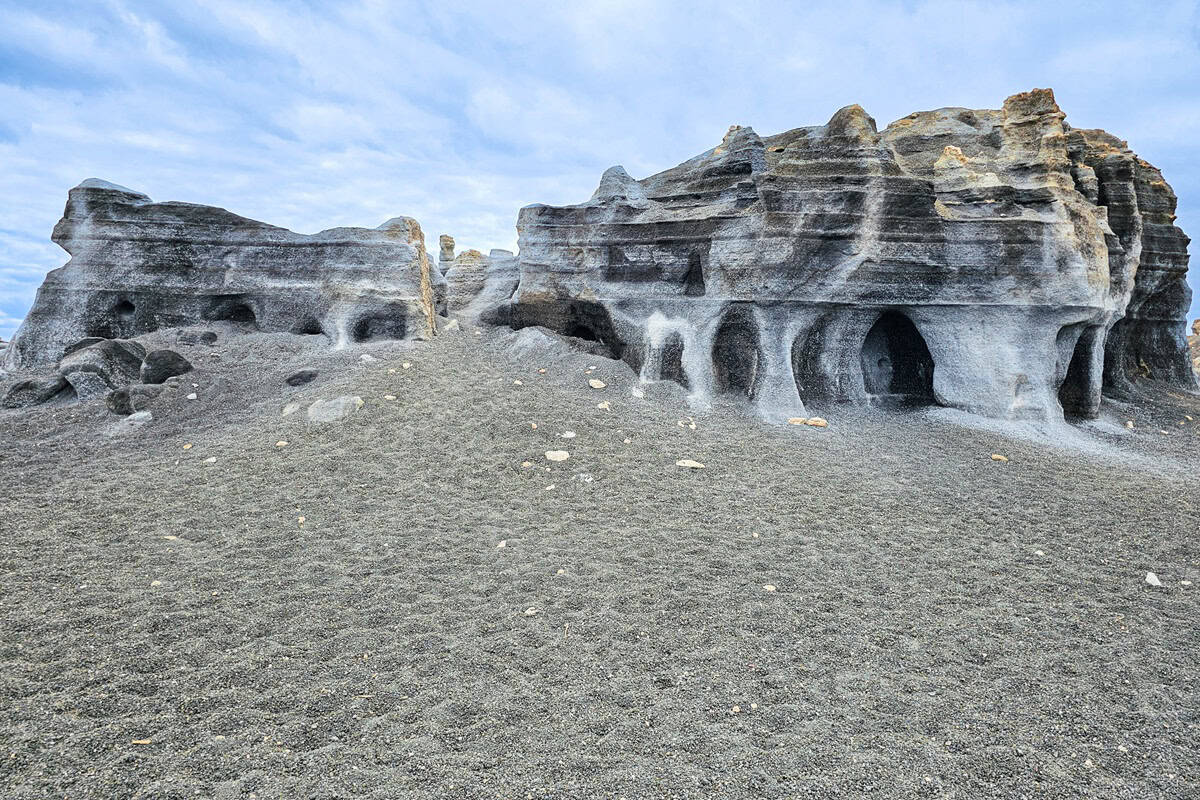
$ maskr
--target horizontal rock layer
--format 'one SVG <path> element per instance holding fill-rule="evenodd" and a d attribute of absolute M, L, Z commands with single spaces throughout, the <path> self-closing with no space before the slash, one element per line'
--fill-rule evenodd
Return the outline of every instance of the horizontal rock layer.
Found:
<path fill-rule="evenodd" d="M 67 264 L 49 274 L 6 356 L 9 368 L 36 367 L 56 363 L 69 345 L 85 337 L 129 338 L 160 328 L 223 321 L 246 330 L 324 334 L 336 343 L 432 334 L 435 306 L 444 302 L 445 280 L 430 264 L 419 223 L 408 217 L 393 218 L 376 229 L 338 228 L 307 236 L 241 217 L 219 208 L 177 202 L 155 203 L 144 195 L 94 178 L 71 190 L 63 218 L 54 229 L 53 239 L 72 256 Z"/>
<path fill-rule="evenodd" d="M 719 146 L 672 169 L 637 182 L 618 166 L 606 172 L 590 202 L 568 207 L 529 206 L 518 216 L 520 287 L 492 317 L 515 327 L 541 325 L 597 344 L 631 363 L 648 380 L 677 379 L 702 403 L 721 393 L 748 398 L 769 418 L 803 415 L 805 399 L 929 401 L 1002 418 L 1045 418 L 1096 415 L 1104 382 L 1115 392 L 1136 372 L 1194 389 L 1183 336 L 1187 237 L 1174 225 L 1174 195 L 1156 170 L 1103 131 L 1071 130 L 1049 89 L 1011 96 L 999 110 L 940 109 L 906 116 L 881 132 L 860 106 L 842 108 L 828 123 L 762 138 L 749 128 L 732 127 Z"/>

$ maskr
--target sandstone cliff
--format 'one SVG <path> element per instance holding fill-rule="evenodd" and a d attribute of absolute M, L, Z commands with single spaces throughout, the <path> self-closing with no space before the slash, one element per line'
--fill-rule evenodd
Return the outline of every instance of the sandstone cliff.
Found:
<path fill-rule="evenodd" d="M 376 229 L 336 228 L 307 236 L 238 216 L 223 209 L 178 202 L 155 203 L 145 195 L 93 178 L 71 190 L 63 218 L 54 228 L 53 239 L 72 256 L 66 265 L 49 274 L 6 356 L 11 369 L 55 364 L 68 346 L 85 337 L 127 338 L 165 327 L 224 321 L 245 329 L 326 335 L 333 343 L 432 335 L 435 306 L 445 298 L 445 280 L 429 260 L 419 223 L 408 217 L 393 218 Z"/>
<path fill-rule="evenodd" d="M 828 123 L 762 138 L 750 128 L 732 127 L 719 146 L 674 168 L 637 182 L 618 166 L 607 171 L 590 201 L 570 207 L 528 206 L 519 213 L 520 283 L 512 302 L 495 310 L 492 319 L 518 327 L 539 325 L 594 342 L 635 367 L 646 380 L 677 379 L 702 403 L 721 393 L 746 398 L 770 419 L 802 414 L 805 400 L 932 402 L 993 416 L 1015 418 L 1093 417 L 1098 411 L 1102 386 L 1119 393 L 1124 382 L 1141 375 L 1195 388 L 1182 333 L 1188 303 L 1186 237 L 1173 223 L 1175 197 L 1158 172 L 1105 132 L 1070 130 L 1049 89 L 1011 96 L 999 110 L 942 109 L 909 115 L 882 131 L 858 105 L 841 109 Z"/>

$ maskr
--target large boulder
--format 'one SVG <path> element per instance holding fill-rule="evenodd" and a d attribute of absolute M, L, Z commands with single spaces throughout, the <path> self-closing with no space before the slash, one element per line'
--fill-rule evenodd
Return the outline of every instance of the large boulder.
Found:
<path fill-rule="evenodd" d="M 145 348 L 137 341 L 89 338 L 68 347 L 58 366 L 58 372 L 71 384 L 79 398 L 84 400 L 104 395 L 111 391 L 139 381 L 141 364 L 146 355 Z"/>
<path fill-rule="evenodd" d="M 65 402 L 74 400 L 76 395 L 70 383 L 61 375 L 56 374 L 22 381 L 9 388 L 0 404 L 7 409 L 25 408 L 46 403 L 60 401 Z"/>
<path fill-rule="evenodd" d="M 86 337 L 113 339 L 135 337 L 160 328 L 223 324 L 231 331 L 323 333 L 338 344 L 377 338 L 412 338 L 432 335 L 436 308 L 444 296 L 445 281 L 436 267 L 431 267 L 420 226 L 412 218 L 398 217 L 374 229 L 336 228 L 307 236 L 242 217 L 220 208 L 176 202 L 155 203 L 146 195 L 93 178 L 72 189 L 64 214 L 51 237 L 71 255 L 70 262 L 47 277 L 6 355 L 6 366 L 15 369 L 55 364 L 71 343 Z"/>
<path fill-rule="evenodd" d="M 483 288 L 486 279 L 489 259 L 478 250 L 468 249 L 455 256 L 452 264 L 445 274 L 447 282 L 447 310 L 452 312 L 461 310 L 467 306 Z"/>
<path fill-rule="evenodd" d="M 753 405 L 766 418 L 805 417 L 805 401 L 935 403 L 1002 418 L 1062 419 L 1064 413 L 1094 417 L 1104 387 L 1115 393 L 1136 370 L 1184 388 L 1196 388 L 1182 337 L 1190 293 L 1185 282 L 1187 237 L 1173 224 L 1174 196 L 1158 171 L 1103 131 L 1071 130 L 1049 89 L 1009 97 L 998 111 L 949 108 L 911 114 L 880 131 L 863 108 L 848 105 L 824 124 L 762 137 L 749 128 L 733 126 L 718 146 L 667 171 L 636 181 L 621 168 L 608 169 L 589 202 L 563 207 L 528 205 L 518 215 L 520 282 L 511 300 L 489 316 L 515 328 L 541 325 L 625 360 L 647 381 L 678 380 L 702 405 L 722 394 Z"/>
<path fill-rule="evenodd" d="M 160 384 L 169 378 L 185 374 L 193 369 L 192 364 L 185 358 L 177 352 L 166 349 L 161 349 L 150 352 L 146 355 L 140 367 L 140 379 L 143 384 Z"/>

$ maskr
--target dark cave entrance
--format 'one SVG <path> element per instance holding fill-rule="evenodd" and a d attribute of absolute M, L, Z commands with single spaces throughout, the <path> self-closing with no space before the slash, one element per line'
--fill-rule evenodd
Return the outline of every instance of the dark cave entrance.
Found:
<path fill-rule="evenodd" d="M 865 388 L 868 393 L 882 399 L 909 405 L 935 404 L 936 400 L 933 389 L 934 361 L 923 337 L 910 319 L 898 310 L 884 312 L 869 331 L 862 346 L 861 359 Z"/>
<path fill-rule="evenodd" d="M 391 315 L 382 312 L 382 314 L 364 315 L 356 320 L 351 331 L 351 339 L 357 343 L 368 342 L 383 339 L 403 339 L 406 334 L 406 322 L 402 313 Z"/>
<path fill-rule="evenodd" d="M 609 313 L 603 305 L 594 302 L 575 300 L 561 300 L 541 303 L 519 304 L 514 307 L 510 325 L 515 330 L 533 326 L 543 327 L 562 335 L 577 340 L 573 345 L 577 350 L 617 360 L 625 359 L 637 371 L 641 366 L 641 353 L 635 348 L 627 348 L 617 333 Z"/>
<path fill-rule="evenodd" d="M 213 297 L 202 318 L 209 321 L 224 321 L 232 323 L 242 328 L 255 331 L 259 330 L 257 315 L 249 299 L 242 295 L 225 295 Z"/>
<path fill-rule="evenodd" d="M 125 339 L 135 335 L 135 323 L 136 308 L 132 302 L 126 299 L 119 302 L 113 309 L 113 322 L 115 337 Z"/>
<path fill-rule="evenodd" d="M 690 384 L 683 366 L 684 341 L 678 332 L 671 332 L 662 346 L 659 379 L 673 381 L 686 388 L 690 388 Z"/>
<path fill-rule="evenodd" d="M 706 285 L 703 272 L 701 257 L 699 253 L 692 253 L 689 258 L 689 267 L 684 277 L 684 296 L 695 297 L 704 296 L 706 292 Z"/>
<path fill-rule="evenodd" d="M 759 363 L 761 359 L 761 351 L 758 328 L 751 307 L 744 305 L 734 305 L 726 314 L 715 336 L 712 353 L 716 392 L 724 394 L 740 395 L 751 399 L 756 395 Z"/>
<path fill-rule="evenodd" d="M 1071 357 L 1058 392 L 1058 397 L 1066 418 L 1093 419 L 1098 416 L 1103 377 L 1102 326 L 1091 326 L 1083 330 L 1074 346 Z M 1064 328 L 1059 337 L 1071 329 Z"/>

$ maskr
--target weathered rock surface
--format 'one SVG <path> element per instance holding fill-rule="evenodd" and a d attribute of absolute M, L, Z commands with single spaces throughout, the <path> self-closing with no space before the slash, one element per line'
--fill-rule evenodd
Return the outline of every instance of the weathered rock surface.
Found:
<path fill-rule="evenodd" d="M 192 365 L 185 357 L 174 351 L 166 349 L 159 349 L 147 354 L 140 367 L 140 379 L 143 384 L 160 384 L 169 378 L 185 374 L 193 369 Z"/>
<path fill-rule="evenodd" d="M 8 389 L 1 405 L 8 409 L 25 408 L 51 402 L 68 402 L 76 399 L 76 394 L 70 383 L 61 375 L 56 374 L 20 381 Z"/>
<path fill-rule="evenodd" d="M 485 283 L 489 258 L 478 250 L 468 249 L 458 254 L 445 274 L 447 285 L 446 307 L 449 312 L 459 311 L 466 307 L 482 289 Z"/>
<path fill-rule="evenodd" d="M 163 385 L 146 385 L 136 384 L 109 392 L 105 399 L 106 405 L 111 413 L 127 416 L 149 408 L 153 402 L 164 390 Z"/>
<path fill-rule="evenodd" d="M 139 381 L 142 363 L 147 354 L 145 348 L 136 341 L 116 339 L 102 339 L 93 337 L 82 340 L 68 347 L 58 366 L 58 372 L 70 383 L 79 399 L 84 400 L 106 395 L 111 391 Z"/>
<path fill-rule="evenodd" d="M 1103 386 L 1114 392 L 1139 374 L 1194 389 L 1183 333 L 1190 292 L 1185 284 L 1187 238 L 1173 223 L 1175 196 L 1157 171 L 1103 131 L 1070 129 L 1048 89 L 1010 96 L 999 111 L 949 108 L 909 115 L 881 131 L 858 105 L 839 110 L 827 124 L 760 138 L 751 128 L 732 127 L 719 146 L 672 169 L 637 182 L 618 166 L 606 172 L 591 201 L 570 207 L 528 206 L 519 213 L 519 285 L 511 302 L 493 309 L 489 319 L 517 328 L 538 325 L 591 342 L 640 371 L 643 380 L 678 380 L 702 403 L 721 393 L 750 400 L 768 418 L 804 417 L 804 400 L 928 402 L 998 417 L 1048 419 L 1097 414 Z"/>
<path fill-rule="evenodd" d="M 52 239 L 72 255 L 69 263 L 49 274 L 5 358 L 10 370 L 55 364 L 70 343 L 85 337 L 128 338 L 161 328 L 225 322 L 234 330 L 306 333 L 323 333 L 336 343 L 432 335 L 435 308 L 444 292 L 444 278 L 430 264 L 419 223 L 408 217 L 393 218 L 376 229 L 338 228 L 307 236 L 241 217 L 219 208 L 176 202 L 156 203 L 143 194 L 92 178 L 71 190 L 63 218 L 56 226 Z"/>

